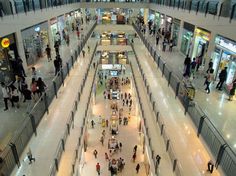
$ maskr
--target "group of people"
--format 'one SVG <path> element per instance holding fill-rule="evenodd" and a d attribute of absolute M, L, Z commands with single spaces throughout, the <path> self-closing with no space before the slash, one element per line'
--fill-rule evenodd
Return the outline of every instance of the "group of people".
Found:
<path fill-rule="evenodd" d="M 38 74 L 35 67 L 32 67 L 32 81 L 29 88 L 24 77 L 17 77 L 17 81 L 14 83 L 9 84 L 11 85 L 7 85 L 3 82 L 1 82 L 3 98 L 4 100 L 5 107 L 4 111 L 8 110 L 8 102 L 9 100 L 14 108 L 16 103 L 16 107 L 19 108 L 20 106 L 20 101 L 22 96 L 23 98 L 23 102 L 28 102 L 27 108 L 26 112 L 29 113 L 30 109 L 31 105 L 32 107 L 32 101 L 30 100 L 34 99 L 36 102 L 36 95 L 38 95 L 38 97 L 41 97 L 47 86 L 46 85 L 42 79 Z"/>

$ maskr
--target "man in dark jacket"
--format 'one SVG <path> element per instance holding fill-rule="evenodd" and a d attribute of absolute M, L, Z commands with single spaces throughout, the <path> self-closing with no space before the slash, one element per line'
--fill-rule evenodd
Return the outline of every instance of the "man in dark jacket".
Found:
<path fill-rule="evenodd" d="M 226 81 L 227 77 L 227 67 L 226 67 L 220 72 L 219 77 L 219 81 L 216 87 L 217 89 L 221 91 L 222 89 L 223 83 Z"/>

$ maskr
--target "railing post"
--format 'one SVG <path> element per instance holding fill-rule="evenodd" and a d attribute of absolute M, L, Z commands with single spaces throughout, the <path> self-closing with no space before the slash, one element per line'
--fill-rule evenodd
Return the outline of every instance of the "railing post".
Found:
<path fill-rule="evenodd" d="M 158 56 L 157 64 L 159 68 L 160 66 L 160 56 Z"/>
<path fill-rule="evenodd" d="M 172 72 L 169 72 L 168 82 L 168 86 L 169 88 L 171 78 Z"/>
<path fill-rule="evenodd" d="M 168 139 L 166 145 L 166 151 L 168 151 L 170 143 L 170 139 Z"/>
<path fill-rule="evenodd" d="M 206 4 L 205 16 L 205 18 L 208 12 L 209 4 L 209 0 Z"/>
<path fill-rule="evenodd" d="M 20 167 L 20 163 L 19 156 L 17 151 L 16 146 L 15 144 L 11 142 L 9 145 L 11 148 L 11 150 L 13 154 L 16 165 L 17 163 L 18 169 Z"/>
<path fill-rule="evenodd" d="M 72 55 L 71 58 L 72 68 L 74 65 L 74 60 Z"/>
<path fill-rule="evenodd" d="M 153 111 L 155 111 L 155 102 L 154 100 L 152 104 L 153 108 Z"/>
<path fill-rule="evenodd" d="M 218 15 L 218 20 L 220 18 L 222 11 L 224 2 L 222 2 L 220 6 L 219 14 Z"/>
<path fill-rule="evenodd" d="M 57 82 L 53 81 L 54 93 L 57 99 L 57 92 L 56 83 Z"/>
<path fill-rule="evenodd" d="M 216 169 L 217 169 L 221 161 L 223 155 L 226 147 L 227 147 L 227 144 L 223 144 L 223 146 L 222 144 L 217 155 L 217 157 L 215 165 Z"/>
<path fill-rule="evenodd" d="M 68 134 L 70 134 L 70 125 L 68 123 L 66 124 L 67 128 Z"/>
<path fill-rule="evenodd" d="M 189 14 L 191 12 L 192 2 L 192 0 L 189 2 Z"/>
<path fill-rule="evenodd" d="M 197 4 L 196 14 L 196 16 L 199 10 L 200 1 L 198 1 Z"/>
<path fill-rule="evenodd" d="M 69 67 L 69 63 L 68 62 L 66 63 L 68 76 L 69 76 L 69 70 L 70 72 Z"/>
<path fill-rule="evenodd" d="M 204 115 L 200 117 L 200 119 L 198 127 L 197 136 L 198 136 L 198 138 L 201 133 L 202 128 L 204 120 L 206 117 L 205 115 Z"/>
<path fill-rule="evenodd" d="M 44 99 L 45 109 L 48 115 L 49 111 L 48 108 L 49 104 L 48 106 L 47 96 L 45 92 L 43 98 Z"/>
<path fill-rule="evenodd" d="M 159 114 L 159 110 L 156 114 L 156 122 L 158 122 L 159 116 L 160 112 Z"/>
<path fill-rule="evenodd" d="M 61 72 L 60 76 L 61 74 L 61 80 L 64 87 L 64 73 L 62 67 L 60 71 Z"/>
<path fill-rule="evenodd" d="M 176 86 L 175 97 L 176 98 L 178 96 L 180 83 L 179 81 Z"/>
<path fill-rule="evenodd" d="M 35 11 L 35 4 L 34 0 L 32 0 L 32 6 L 34 13 Z M 29 12 L 29 9 L 28 10 Z"/>
<path fill-rule="evenodd" d="M 56 157 L 54 160 L 56 168 L 57 172 L 59 168 L 58 164 L 58 161 Z"/>
<path fill-rule="evenodd" d="M 30 118 L 33 131 L 35 134 L 36 137 L 37 135 L 37 133 L 35 120 L 33 115 L 31 114 L 29 114 L 29 116 Z"/>
<path fill-rule="evenodd" d="M 162 73 L 162 77 L 163 77 L 165 69 L 165 67 L 166 63 L 163 64 Z"/>
<path fill-rule="evenodd" d="M 63 151 L 65 151 L 65 142 L 62 138 L 61 140 L 61 143 Z"/>
<path fill-rule="evenodd" d="M 175 159 L 173 165 L 173 171 L 175 171 L 177 164 L 177 159 Z"/>
<path fill-rule="evenodd" d="M 161 136 L 163 134 L 164 126 L 164 124 L 162 124 L 161 127 Z"/>
<path fill-rule="evenodd" d="M 234 14 L 236 3 L 232 6 L 232 8 L 230 16 L 230 24 L 234 16 Z"/>

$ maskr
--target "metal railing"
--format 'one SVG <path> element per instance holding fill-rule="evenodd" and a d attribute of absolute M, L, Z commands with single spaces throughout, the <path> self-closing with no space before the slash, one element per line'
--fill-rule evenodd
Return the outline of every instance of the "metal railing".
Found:
<path fill-rule="evenodd" d="M 163 61 L 161 57 L 155 49 L 154 53 L 148 46 L 152 45 L 148 41 L 143 35 L 134 23 L 133 26 L 150 53 L 157 66 L 165 77 L 168 83 L 171 87 L 182 104 L 185 110 L 185 114 L 187 112 L 194 123 L 197 129 L 197 135 L 202 137 L 206 143 L 215 159 L 215 164 L 216 168 L 220 165 L 226 175 L 230 176 L 234 176 L 236 172 L 236 154 L 231 148 L 222 136 L 218 130 L 213 124 L 208 116 L 202 111 L 200 106 L 196 103 L 188 98 L 186 87 L 185 87 L 183 82 L 179 80 L 178 76 L 174 75 L 172 71 L 169 68 L 167 64 Z"/>
<path fill-rule="evenodd" d="M 65 146 L 68 135 L 70 135 L 70 131 L 74 128 L 74 120 L 78 105 L 80 101 L 80 98 L 84 90 L 86 81 L 89 73 L 89 68 L 91 67 L 94 56 L 97 49 L 97 43 L 94 49 L 94 50 L 87 68 L 86 67 L 86 71 L 83 77 L 83 81 L 82 82 L 81 87 L 78 92 L 78 95 L 74 101 L 74 106 L 73 106 L 71 111 L 69 114 L 67 122 L 65 126 L 64 132 L 63 135 L 59 141 L 57 149 L 54 156 L 55 156 L 54 159 L 53 163 L 50 167 L 49 175 L 51 176 L 56 175 L 57 171 L 59 170 L 59 166 L 62 154 L 65 150 Z M 88 108 L 92 91 L 93 85 L 94 84 L 92 84 L 88 99 L 87 104 L 85 109 L 84 122 L 88 112 Z M 79 137 L 79 140 L 81 140 L 81 135 L 82 137 L 83 133 L 81 133 Z M 93 83 L 95 78 L 96 72 L 95 73 L 93 79 Z M 78 149 L 77 147 L 75 152 L 78 153 Z M 83 130 L 85 129 L 81 129 L 81 132 L 83 132 Z M 84 123 L 82 126 L 82 128 L 84 127 Z M 76 154 L 76 157 L 78 157 L 78 154 Z M 77 142 L 80 144 L 81 144 L 81 142 Z M 78 148 L 80 146 L 79 144 Z"/>
<path fill-rule="evenodd" d="M 153 99 L 152 93 L 150 89 L 150 85 L 148 84 L 146 76 L 144 72 L 138 59 L 138 57 L 133 46 L 133 44 L 131 44 L 132 49 L 133 49 L 136 61 L 138 65 L 138 67 L 142 76 L 142 79 L 144 83 L 146 90 L 146 92 L 149 98 L 150 104 L 152 107 L 153 112 L 155 115 L 156 121 L 159 127 L 160 131 L 161 136 L 162 135 L 165 145 L 167 153 L 168 152 L 171 162 L 173 166 L 172 168 L 175 173 L 180 176 L 183 175 L 180 173 L 182 173 L 181 169 L 180 164 L 178 161 L 176 154 L 172 145 L 172 143 L 168 134 L 164 120 L 164 118 L 161 114 L 158 108 L 158 104 Z M 164 66 L 161 68 L 165 68 L 165 64 L 161 64 Z M 150 48 L 150 45 L 147 44 L 146 46 Z M 156 170 L 155 169 L 157 175 L 157 169 Z M 163 71 L 162 74 L 164 74 Z M 157 167 L 157 165 L 155 166 Z"/>
<path fill-rule="evenodd" d="M 19 158 L 28 142 L 33 134 L 37 135 L 37 127 L 46 112 L 49 113 L 49 107 L 55 96 L 57 99 L 59 88 L 63 85 L 67 75 L 69 75 L 69 71 L 72 69 L 74 64 L 77 60 L 78 56 L 82 50 L 82 49 L 96 26 L 96 21 L 74 53 L 66 64 L 59 72 L 49 85 L 47 90 L 41 96 L 32 109 L 28 116 L 24 117 L 22 125 L 15 131 L 14 135 L 7 146 L 3 150 L 0 155 L 1 160 L 2 158 L 2 163 L 0 163 L 0 174 L 9 175 L 15 166 L 16 165 L 20 166 L 20 162 Z"/>
<path fill-rule="evenodd" d="M 236 4 L 232 4 L 228 2 L 224 2 L 220 3 L 219 1 L 214 1 L 194 0 L 151 0 L 150 3 L 154 3 L 160 5 L 169 7 L 175 9 L 180 10 L 185 10 L 189 12 L 189 13 L 194 12 L 197 14 L 200 13 L 204 13 L 206 17 L 208 13 L 209 14 L 212 14 L 210 15 L 218 16 L 218 18 L 223 17 L 229 17 L 229 21 L 231 22 L 231 20 L 236 18 L 235 8 Z"/>

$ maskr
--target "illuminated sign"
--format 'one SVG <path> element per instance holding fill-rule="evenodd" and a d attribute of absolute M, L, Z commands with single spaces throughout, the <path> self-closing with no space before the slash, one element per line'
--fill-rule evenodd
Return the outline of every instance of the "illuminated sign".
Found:
<path fill-rule="evenodd" d="M 219 36 L 218 35 L 215 39 L 215 43 L 222 47 L 223 47 L 235 53 L 236 53 L 236 43 L 233 41 L 231 41 Z"/>
<path fill-rule="evenodd" d="M 10 40 L 7 38 L 3 38 L 1 42 L 1 46 L 4 48 L 5 48 L 9 47 L 10 43 Z"/>
<path fill-rule="evenodd" d="M 197 36 L 201 36 L 204 40 L 209 41 L 210 39 L 210 33 L 207 32 L 198 28 L 194 30 L 196 31 L 195 32 Z"/>

